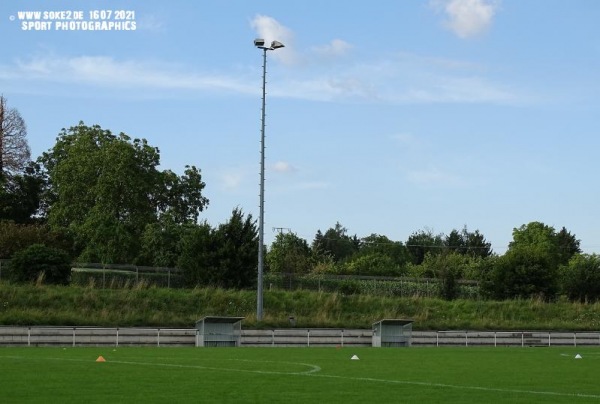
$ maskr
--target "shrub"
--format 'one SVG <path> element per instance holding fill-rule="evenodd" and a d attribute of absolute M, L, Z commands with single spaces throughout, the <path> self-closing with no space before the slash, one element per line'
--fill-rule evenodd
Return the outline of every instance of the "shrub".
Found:
<path fill-rule="evenodd" d="M 9 269 L 11 279 L 18 282 L 34 282 L 42 279 L 44 283 L 53 284 L 68 284 L 70 279 L 71 267 L 71 260 L 69 256 L 65 251 L 40 244 L 34 244 L 16 253 L 11 261 Z"/>

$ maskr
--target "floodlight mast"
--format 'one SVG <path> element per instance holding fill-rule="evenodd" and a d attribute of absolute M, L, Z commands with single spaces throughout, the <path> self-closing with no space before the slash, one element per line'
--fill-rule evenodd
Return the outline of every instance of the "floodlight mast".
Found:
<path fill-rule="evenodd" d="M 272 41 L 270 46 L 266 48 L 264 39 L 258 38 L 254 40 L 254 45 L 263 51 L 262 97 L 261 122 L 260 170 L 259 218 L 258 263 L 257 296 L 257 321 L 262 321 L 263 317 L 263 279 L 264 257 L 264 204 L 265 182 L 265 127 L 266 87 L 266 75 L 267 51 L 278 49 L 285 46 L 279 41 Z"/>

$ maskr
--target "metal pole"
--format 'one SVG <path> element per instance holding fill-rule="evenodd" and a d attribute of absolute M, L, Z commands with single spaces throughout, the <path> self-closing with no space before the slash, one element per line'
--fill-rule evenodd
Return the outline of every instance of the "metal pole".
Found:
<path fill-rule="evenodd" d="M 262 88 L 262 100 L 261 123 L 261 141 L 260 174 L 260 187 L 259 222 L 259 227 L 258 264 L 257 297 L 257 321 L 262 321 L 263 317 L 263 264 L 264 232 L 264 200 L 265 166 L 265 117 L 266 95 L 266 76 L 267 48 L 263 48 L 263 65 Z"/>

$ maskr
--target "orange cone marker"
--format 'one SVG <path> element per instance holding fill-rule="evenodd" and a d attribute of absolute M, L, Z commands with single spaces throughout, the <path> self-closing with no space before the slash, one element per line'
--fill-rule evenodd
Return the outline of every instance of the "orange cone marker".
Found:
<path fill-rule="evenodd" d="M 103 356 L 99 356 L 96 360 L 96 362 L 106 362 L 105 358 Z"/>

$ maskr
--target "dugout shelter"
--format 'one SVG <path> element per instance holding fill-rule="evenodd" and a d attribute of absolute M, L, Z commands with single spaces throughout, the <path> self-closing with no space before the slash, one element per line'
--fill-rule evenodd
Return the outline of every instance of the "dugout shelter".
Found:
<path fill-rule="evenodd" d="M 236 347 L 240 346 L 241 334 L 241 321 L 245 318 L 243 317 L 206 316 L 196 322 L 196 347 Z"/>
<path fill-rule="evenodd" d="M 407 347 L 411 345 L 412 326 L 413 320 L 403 319 L 384 319 L 372 324 L 372 347 Z"/>

